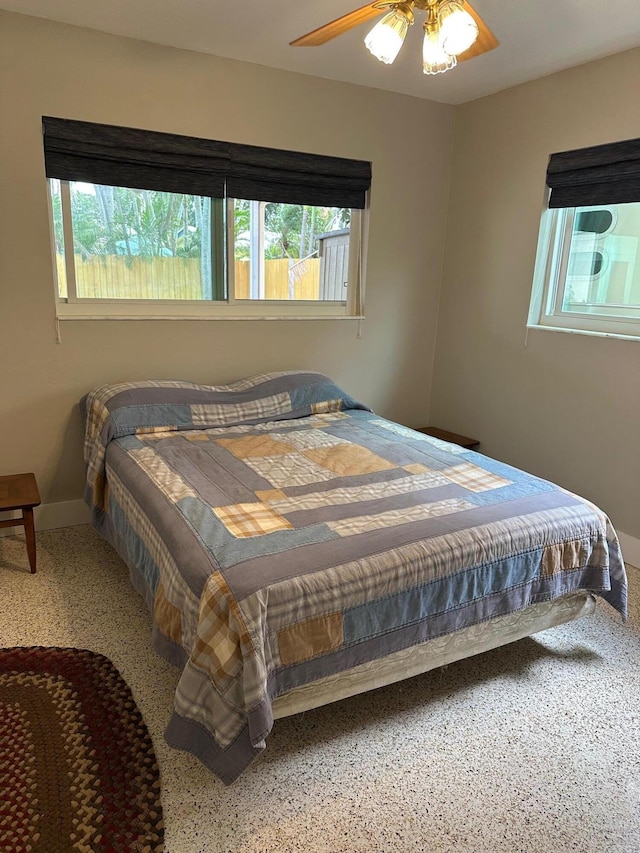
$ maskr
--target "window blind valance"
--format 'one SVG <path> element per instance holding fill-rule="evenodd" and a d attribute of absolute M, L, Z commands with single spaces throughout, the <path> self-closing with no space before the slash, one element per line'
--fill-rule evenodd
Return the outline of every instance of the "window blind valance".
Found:
<path fill-rule="evenodd" d="M 547 172 L 547 184 L 551 189 L 549 208 L 559 208 L 623 203 L 640 201 L 640 139 L 632 139 L 613 143 L 556 153 L 550 156 Z"/>
<path fill-rule="evenodd" d="M 231 161 L 227 183 L 227 192 L 229 197 L 296 204 L 361 209 L 365 207 L 366 194 L 371 182 L 371 166 L 369 162 L 239 144 L 230 144 Z"/>
<path fill-rule="evenodd" d="M 117 186 L 219 197 L 223 196 L 229 158 L 227 143 L 165 133 L 57 118 L 43 117 L 45 165 L 47 177 Z"/>
<path fill-rule="evenodd" d="M 47 177 L 145 189 L 218 197 L 228 196 L 255 200 L 349 208 L 364 208 L 371 181 L 371 166 L 370 162 L 232 143 L 165 133 L 43 116 L 45 164 Z"/>

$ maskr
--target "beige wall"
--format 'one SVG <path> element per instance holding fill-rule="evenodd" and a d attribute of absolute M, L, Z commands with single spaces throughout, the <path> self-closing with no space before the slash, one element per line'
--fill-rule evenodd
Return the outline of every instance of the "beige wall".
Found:
<path fill-rule="evenodd" d="M 640 136 L 640 50 L 635 50 L 532 82 L 457 108 L 450 206 L 430 419 L 479 438 L 484 452 L 553 480 L 596 501 L 626 535 L 640 539 L 640 343 L 532 330 L 525 345 L 525 331 L 548 155 L 553 152 Z"/>
<path fill-rule="evenodd" d="M 381 414 L 415 426 L 427 421 L 444 237 L 453 107 L 120 38 L 0 11 L 0 413 L 0 472 L 36 471 L 44 502 L 70 501 L 82 497 L 81 424 L 76 403 L 87 390 L 106 381 L 138 377 L 180 377 L 208 383 L 224 382 L 265 370 L 301 368 L 323 371 Z M 366 316 L 361 340 L 357 336 L 357 321 L 132 322 L 86 321 L 63 322 L 61 344 L 55 340 L 53 290 L 41 132 L 42 114 L 372 160 L 373 176 Z"/>

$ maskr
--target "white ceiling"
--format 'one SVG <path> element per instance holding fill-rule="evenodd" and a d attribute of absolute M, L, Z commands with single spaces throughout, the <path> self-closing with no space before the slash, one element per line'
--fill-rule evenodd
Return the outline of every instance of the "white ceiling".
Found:
<path fill-rule="evenodd" d="M 421 69 L 422 13 L 416 11 L 416 25 L 410 29 L 404 47 L 393 66 L 385 66 L 370 55 L 361 41 L 373 24 L 368 22 L 318 48 L 289 47 L 290 41 L 364 4 L 362 0 L 108 0 L 0 0 L 0 8 L 120 35 L 315 76 L 373 87 L 446 103 L 459 104 L 562 69 L 574 66 L 640 45 L 640 0 L 474 0 L 473 5 L 500 41 L 498 49 L 462 64 L 443 75 L 424 76 Z"/>

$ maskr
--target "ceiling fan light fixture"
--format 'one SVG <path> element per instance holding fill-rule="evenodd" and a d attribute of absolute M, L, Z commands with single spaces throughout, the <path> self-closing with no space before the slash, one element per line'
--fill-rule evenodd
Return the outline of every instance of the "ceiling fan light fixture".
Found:
<path fill-rule="evenodd" d="M 430 30 L 425 26 L 425 33 L 423 45 L 423 73 L 429 75 L 433 75 L 444 72 L 453 68 L 457 65 L 457 61 L 456 57 L 447 53 L 443 48 L 439 34 L 437 30 Z"/>
<path fill-rule="evenodd" d="M 478 37 L 479 29 L 474 19 L 463 7 L 463 3 L 458 0 L 445 0 L 438 9 L 440 41 L 445 52 L 451 55 L 458 55 L 469 49 Z"/>
<path fill-rule="evenodd" d="M 413 24 L 414 18 L 411 5 L 405 2 L 395 4 L 392 8 L 373 28 L 364 39 L 365 46 L 375 57 L 386 64 L 391 64 L 397 56 L 404 41 L 409 26 Z"/>

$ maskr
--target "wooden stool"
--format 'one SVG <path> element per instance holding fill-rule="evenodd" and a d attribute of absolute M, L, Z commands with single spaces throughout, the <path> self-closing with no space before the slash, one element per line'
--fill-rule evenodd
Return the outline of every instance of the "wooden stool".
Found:
<path fill-rule="evenodd" d="M 28 556 L 32 574 L 36 572 L 36 549 L 33 507 L 39 505 L 41 501 L 34 473 L 21 474 L 0 476 L 0 511 L 22 510 L 22 517 L 0 520 L 0 528 L 23 526 L 25 530 Z"/>

